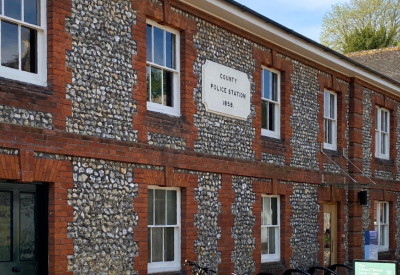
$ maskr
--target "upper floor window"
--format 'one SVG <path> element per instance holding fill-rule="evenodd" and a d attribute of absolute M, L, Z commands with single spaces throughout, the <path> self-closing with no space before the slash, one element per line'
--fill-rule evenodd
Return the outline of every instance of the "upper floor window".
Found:
<path fill-rule="evenodd" d="M 325 91 L 324 94 L 324 148 L 333 150 L 337 150 L 337 94 L 333 92 L 329 91 Z"/>
<path fill-rule="evenodd" d="M 170 28 L 158 24 L 149 20 L 147 22 L 147 32 L 146 36 L 147 44 L 147 74 L 146 78 L 147 84 L 147 109 L 172 115 L 178 116 L 180 115 L 179 72 L 179 32 Z"/>
<path fill-rule="evenodd" d="M 376 113 L 375 117 L 376 121 L 375 126 L 376 131 L 375 132 L 375 156 L 379 158 L 389 159 L 389 131 L 390 115 L 389 111 L 385 109 L 380 107 L 376 107 Z"/>
<path fill-rule="evenodd" d="M 180 192 L 179 188 L 164 188 L 153 186 L 149 186 L 148 189 L 148 269 L 149 273 L 173 271 L 180 270 Z"/>
<path fill-rule="evenodd" d="M 268 68 L 269 69 L 264 68 L 266 69 L 262 69 L 262 103 L 262 117 L 261 134 L 267 136 L 278 138 L 280 137 L 280 74 L 278 71 Z"/>
<path fill-rule="evenodd" d="M 261 229 L 261 236 L 262 262 L 267 262 L 276 261 L 280 260 L 280 200 L 279 196 L 262 196 L 262 206 Z"/>
<path fill-rule="evenodd" d="M 46 50 L 47 52 L 46 41 L 46 0 L 0 0 L 0 43 L 1 47 L 0 62 L 0 76 L 3 77 L 31 83 L 38 85 L 46 85 L 47 71 Z"/>
<path fill-rule="evenodd" d="M 388 202 L 375 202 L 374 207 L 375 205 L 374 218 L 374 230 L 378 232 L 378 242 L 379 250 L 382 251 L 387 251 L 389 248 L 388 243 L 389 245 L 389 206 Z"/>

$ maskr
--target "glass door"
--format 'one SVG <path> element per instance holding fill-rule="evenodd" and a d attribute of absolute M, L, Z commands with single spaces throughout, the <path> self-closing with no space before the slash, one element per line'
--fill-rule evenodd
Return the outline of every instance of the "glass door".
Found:
<path fill-rule="evenodd" d="M 38 209 L 36 185 L 24 184 L 8 184 L 0 183 L 0 274 L 5 275 L 13 274 L 28 275 L 38 274 L 38 238 L 40 234 L 38 234 Z"/>

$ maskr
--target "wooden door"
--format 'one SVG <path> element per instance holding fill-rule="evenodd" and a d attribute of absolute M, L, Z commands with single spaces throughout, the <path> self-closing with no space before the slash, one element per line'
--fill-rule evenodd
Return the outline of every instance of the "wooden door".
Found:
<path fill-rule="evenodd" d="M 0 183 L 0 274 L 5 275 L 17 274 L 22 275 L 27 275 L 44 274 L 45 268 L 42 263 L 39 268 L 39 261 L 45 258 L 42 252 L 46 253 L 47 249 L 40 248 L 38 244 L 41 246 L 47 246 L 47 239 L 43 238 L 47 231 L 47 225 L 43 223 L 43 218 L 37 217 L 40 215 L 46 215 L 46 211 L 43 211 L 44 199 L 37 191 L 36 185 L 30 184 L 12 184 Z"/>

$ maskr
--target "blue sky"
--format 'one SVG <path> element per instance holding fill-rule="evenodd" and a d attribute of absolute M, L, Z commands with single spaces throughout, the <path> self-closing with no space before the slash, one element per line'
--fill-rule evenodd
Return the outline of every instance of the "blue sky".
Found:
<path fill-rule="evenodd" d="M 318 42 L 324 15 L 331 10 L 331 4 L 349 2 L 349 0 L 340 0 L 342 1 L 334 0 L 235 0 L 238 2 L 277 22 L 285 26 Z"/>

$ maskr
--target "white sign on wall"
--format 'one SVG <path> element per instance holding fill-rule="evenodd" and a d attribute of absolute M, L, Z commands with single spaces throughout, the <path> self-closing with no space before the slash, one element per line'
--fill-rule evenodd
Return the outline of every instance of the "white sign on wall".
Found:
<path fill-rule="evenodd" d="M 220 64 L 207 60 L 202 69 L 202 101 L 205 106 L 207 111 L 210 112 L 239 119 L 246 120 L 250 112 L 250 98 L 251 94 L 250 83 L 247 74 Z"/>

